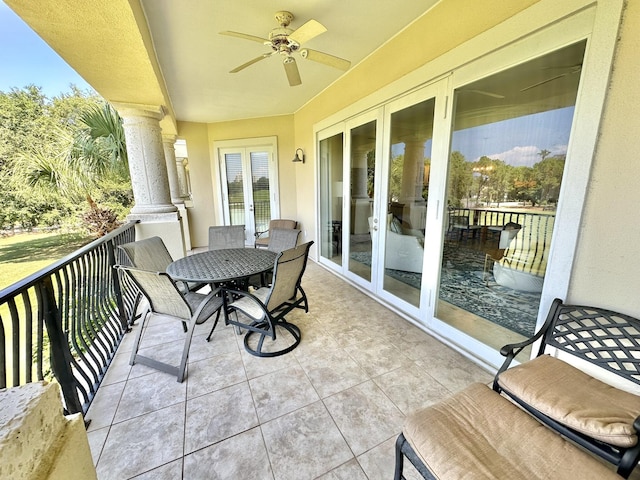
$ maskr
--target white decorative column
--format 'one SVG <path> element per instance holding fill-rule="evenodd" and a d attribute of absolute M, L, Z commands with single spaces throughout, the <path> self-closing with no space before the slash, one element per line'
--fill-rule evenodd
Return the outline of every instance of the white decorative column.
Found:
<path fill-rule="evenodd" d="M 178 206 L 178 204 L 184 204 L 184 200 L 180 193 L 180 187 L 176 162 L 175 148 L 174 147 L 176 136 L 163 134 L 162 137 L 163 147 L 169 184 L 171 201 L 174 205 Z"/>
<path fill-rule="evenodd" d="M 183 200 L 183 204 L 190 197 L 187 177 L 186 166 L 188 160 L 185 158 L 176 158 L 176 165 L 180 195 Z"/>
<path fill-rule="evenodd" d="M 140 221 L 136 227 L 136 239 L 142 239 L 157 235 L 161 237 L 174 258 L 181 258 L 186 253 L 182 231 L 182 225 L 178 209 L 172 202 L 167 166 L 160 123 L 164 115 L 162 107 L 145 105 L 115 104 L 114 106 L 122 118 L 127 147 L 131 180 L 135 204 L 127 219 Z"/>

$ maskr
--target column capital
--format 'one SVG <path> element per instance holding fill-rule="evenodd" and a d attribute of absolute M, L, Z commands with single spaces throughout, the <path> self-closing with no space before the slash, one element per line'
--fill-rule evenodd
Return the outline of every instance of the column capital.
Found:
<path fill-rule="evenodd" d="M 125 121 L 127 117 L 148 117 L 159 121 L 163 119 L 166 114 L 166 110 L 164 106 L 139 104 L 121 103 L 111 103 Z"/>
<path fill-rule="evenodd" d="M 177 138 L 177 135 L 171 134 L 167 134 L 163 133 L 162 135 L 162 139 L 163 143 L 170 143 L 173 145 L 175 142 Z"/>

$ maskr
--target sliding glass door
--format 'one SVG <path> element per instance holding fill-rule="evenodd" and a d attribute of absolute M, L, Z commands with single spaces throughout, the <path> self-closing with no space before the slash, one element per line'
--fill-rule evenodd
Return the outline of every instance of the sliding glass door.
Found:
<path fill-rule="evenodd" d="M 586 42 L 579 42 L 522 64 L 457 88 L 454 92 L 454 113 L 447 181 L 446 214 L 447 225 L 444 235 L 436 316 L 465 333 L 497 349 L 507 343 L 519 340 L 534 333 L 551 244 L 574 112 Z"/>
<path fill-rule="evenodd" d="M 343 201 L 344 193 L 343 170 L 344 136 L 342 132 L 335 133 L 327 131 L 326 138 L 319 139 L 320 179 L 320 227 L 319 231 L 320 241 L 319 249 L 321 261 L 326 261 L 331 267 L 342 266 Z"/>
<path fill-rule="evenodd" d="M 384 267 L 381 272 L 380 284 L 386 295 L 400 299 L 414 307 L 419 308 L 420 304 L 424 255 L 425 234 L 429 233 L 427 227 L 427 207 L 429 199 L 429 188 L 434 117 L 436 98 L 432 97 L 414 103 L 417 99 L 412 96 L 389 106 L 385 119 L 388 125 L 389 137 L 384 175 L 386 184 L 385 201 L 382 205 L 382 213 L 379 218 L 379 233 L 383 236 L 384 248 L 380 253 Z"/>
<path fill-rule="evenodd" d="M 537 323 L 558 208 L 574 116 L 586 41 L 579 41 L 516 64 L 497 55 L 479 60 L 480 65 L 466 65 L 439 80 L 319 134 L 320 177 L 321 258 L 345 277 L 428 328 L 495 365 L 500 347 L 533 334 Z"/>

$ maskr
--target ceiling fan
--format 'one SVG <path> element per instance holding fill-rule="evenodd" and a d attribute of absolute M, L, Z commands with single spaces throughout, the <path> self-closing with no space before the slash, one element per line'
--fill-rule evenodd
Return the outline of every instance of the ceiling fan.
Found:
<path fill-rule="evenodd" d="M 289 11 L 279 11 L 274 15 L 280 27 L 272 29 L 268 35 L 268 39 L 238 32 L 230 31 L 219 32 L 223 35 L 232 36 L 261 43 L 271 48 L 272 51 L 263 54 L 233 69 L 229 73 L 236 73 L 264 59 L 278 54 L 284 57 L 283 64 L 290 86 L 296 86 L 302 83 L 297 65 L 293 53 L 299 52 L 302 58 L 320 63 L 346 71 L 350 68 L 350 61 L 322 52 L 305 48 L 301 48 L 304 43 L 327 31 L 325 27 L 315 20 L 309 20 L 297 29 L 293 30 L 288 27 L 294 17 Z"/>

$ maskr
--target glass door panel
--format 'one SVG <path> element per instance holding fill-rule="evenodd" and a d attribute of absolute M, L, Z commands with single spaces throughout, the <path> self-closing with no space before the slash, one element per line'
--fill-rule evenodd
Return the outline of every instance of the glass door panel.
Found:
<path fill-rule="evenodd" d="M 436 317 L 496 349 L 507 343 L 517 341 L 534 333 L 553 230 L 558 197 L 561 186 L 586 42 L 581 42 L 455 89 L 453 127 L 448 167 L 445 226 Z"/>
<path fill-rule="evenodd" d="M 225 215 L 228 219 L 228 225 L 241 225 L 245 224 L 245 178 L 243 166 L 242 156 L 241 152 L 223 153 L 223 170 L 227 194 L 227 198 Z"/>
<path fill-rule="evenodd" d="M 342 265 L 342 245 L 343 187 L 343 160 L 344 138 L 343 132 L 319 141 L 320 170 L 320 256 L 337 265 Z"/>
<path fill-rule="evenodd" d="M 251 172 L 253 207 L 253 223 L 255 226 L 255 231 L 267 231 L 271 217 L 271 196 L 269 168 L 269 156 L 268 152 L 256 151 L 249 152 Z"/>
<path fill-rule="evenodd" d="M 376 157 L 376 131 L 377 121 L 373 120 L 350 130 L 350 162 L 349 166 L 350 180 L 349 201 L 350 199 L 349 224 L 349 271 L 368 282 L 372 280 L 372 238 L 369 229 L 377 229 L 373 215 Z"/>
<path fill-rule="evenodd" d="M 383 289 L 417 307 L 420 306 L 428 193 L 434 118 L 435 98 L 431 98 L 391 114 L 390 123 L 390 145 L 388 177 L 388 188 L 384 228 L 380 227 L 385 233 L 384 272 Z"/>

